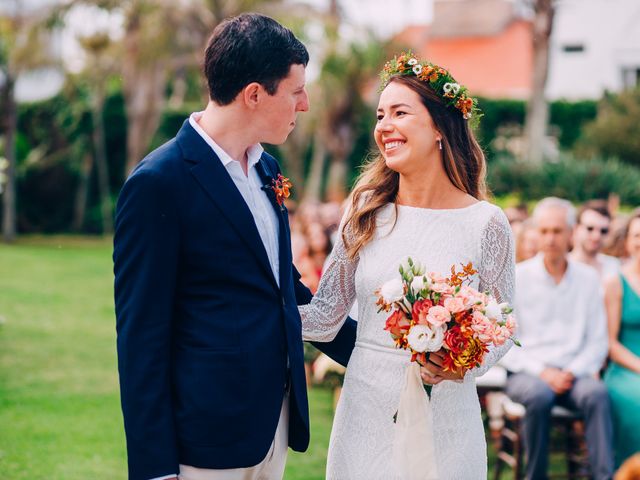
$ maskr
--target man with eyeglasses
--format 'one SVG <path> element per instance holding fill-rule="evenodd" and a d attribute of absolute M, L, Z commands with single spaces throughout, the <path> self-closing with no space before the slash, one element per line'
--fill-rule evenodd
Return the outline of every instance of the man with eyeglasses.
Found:
<path fill-rule="evenodd" d="M 602 200 L 592 200 L 587 202 L 579 209 L 577 217 L 577 224 L 574 230 L 573 239 L 573 249 L 570 254 L 571 259 L 594 267 L 598 272 L 602 280 L 608 276 L 619 274 L 620 262 L 617 258 L 600 253 L 610 229 L 611 217 L 606 201 Z"/>

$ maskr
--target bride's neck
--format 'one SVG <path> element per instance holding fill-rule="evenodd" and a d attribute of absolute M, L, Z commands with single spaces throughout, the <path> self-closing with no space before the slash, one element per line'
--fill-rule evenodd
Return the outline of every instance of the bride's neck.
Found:
<path fill-rule="evenodd" d="M 438 209 L 447 208 L 457 208 L 463 206 L 467 206 L 474 199 L 453 185 L 443 169 L 435 169 L 430 171 L 407 175 L 400 174 L 398 193 L 396 199 L 398 204 L 424 208 Z"/>

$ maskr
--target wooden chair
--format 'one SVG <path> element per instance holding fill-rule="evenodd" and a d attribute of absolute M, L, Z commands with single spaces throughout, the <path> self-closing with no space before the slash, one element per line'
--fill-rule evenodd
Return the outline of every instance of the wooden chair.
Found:
<path fill-rule="evenodd" d="M 551 412 L 551 434 L 552 440 L 556 435 L 562 438 L 561 451 L 565 457 L 566 469 L 565 473 L 549 475 L 549 478 L 558 478 L 587 479 L 591 478 L 588 468 L 584 436 L 584 426 L 581 416 L 576 412 L 560 406 L 554 406 Z M 512 469 L 514 480 L 524 479 L 524 445 L 521 432 L 522 422 L 526 411 L 524 406 L 513 401 L 504 394 L 502 406 L 504 415 L 504 424 L 501 430 L 498 443 L 497 456 L 494 468 L 494 479 L 499 480 L 502 472 L 502 468 L 506 465 Z"/>

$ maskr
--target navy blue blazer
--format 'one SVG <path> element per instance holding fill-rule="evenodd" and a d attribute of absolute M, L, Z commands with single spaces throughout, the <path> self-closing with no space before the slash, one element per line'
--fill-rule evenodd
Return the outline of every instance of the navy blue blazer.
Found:
<path fill-rule="evenodd" d="M 221 162 L 186 120 L 176 137 L 148 155 L 126 181 L 118 200 L 114 246 L 115 301 L 117 322 L 117 343 L 122 407 L 126 433 L 130 480 L 144 480 L 178 471 L 179 463 L 205 468 L 221 469 L 254 466 L 265 457 L 274 437 L 285 392 L 285 383 L 290 383 L 289 446 L 296 451 L 305 451 L 309 442 L 308 407 L 298 304 L 309 303 L 311 296 L 292 263 L 287 210 L 277 205 L 273 192 L 267 189 L 279 220 L 280 288 L 274 278 L 264 246 L 248 207 Z M 355 341 L 355 323 L 350 318 L 332 343 L 317 345 L 343 364 L 347 363 Z M 257 167 L 266 186 L 280 171 L 274 158 L 264 153 Z"/>

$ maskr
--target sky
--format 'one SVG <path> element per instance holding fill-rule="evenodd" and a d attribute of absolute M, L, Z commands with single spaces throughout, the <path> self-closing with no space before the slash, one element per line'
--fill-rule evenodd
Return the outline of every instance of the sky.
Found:
<path fill-rule="evenodd" d="M 387 37 L 401 30 L 409 24 L 421 24 L 430 23 L 432 16 L 432 0 L 338 0 L 345 19 L 350 23 L 359 26 L 372 27 L 383 37 Z M 308 3 L 323 9 L 327 8 L 330 0 L 297 0 L 304 3 Z"/>

